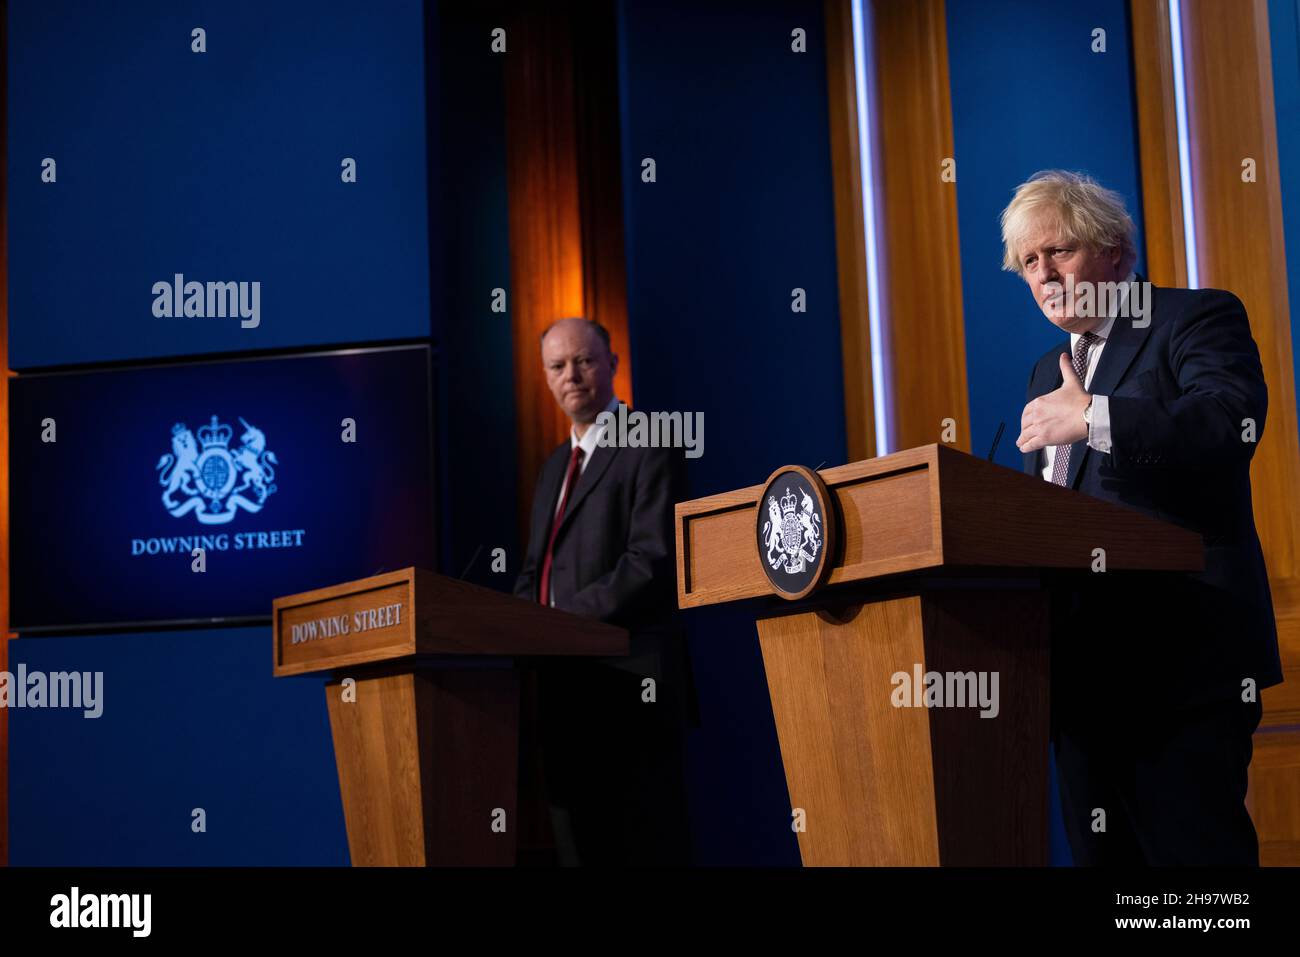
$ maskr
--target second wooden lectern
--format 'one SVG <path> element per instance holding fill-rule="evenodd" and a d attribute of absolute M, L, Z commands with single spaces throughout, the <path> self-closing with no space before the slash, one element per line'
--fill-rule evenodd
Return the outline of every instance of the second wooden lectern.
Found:
<path fill-rule="evenodd" d="M 353 866 L 511 865 L 516 859 L 519 680 L 516 659 L 537 656 L 626 656 L 629 638 L 622 629 L 415 568 L 407 569 L 274 600 L 274 675 L 330 672 L 326 697 Z"/>
<path fill-rule="evenodd" d="M 1196 571 L 1204 567 L 1201 536 L 1140 514 L 934 444 L 814 473 L 794 466 L 776 470 L 766 483 L 677 505 L 678 604 L 684 608 L 769 596 L 769 603 L 756 610 L 757 626 L 802 859 L 806 865 L 1042 865 L 1047 863 L 1049 670 L 1048 607 L 1042 573 L 1058 571 L 1083 575 L 1143 570 Z"/>

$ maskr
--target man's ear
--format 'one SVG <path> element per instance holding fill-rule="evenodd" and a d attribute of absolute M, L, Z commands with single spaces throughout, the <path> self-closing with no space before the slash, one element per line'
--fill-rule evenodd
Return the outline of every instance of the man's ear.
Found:
<path fill-rule="evenodd" d="M 613 374 L 617 372 L 619 357 L 617 354 L 610 352 L 611 373 Z"/>

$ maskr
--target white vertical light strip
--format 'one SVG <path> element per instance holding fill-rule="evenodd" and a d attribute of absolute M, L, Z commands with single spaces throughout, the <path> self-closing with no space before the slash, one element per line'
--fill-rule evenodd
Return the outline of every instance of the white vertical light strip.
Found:
<path fill-rule="evenodd" d="M 883 332 L 885 327 L 882 303 L 876 232 L 877 224 L 875 186 L 873 120 L 868 73 L 874 62 L 872 29 L 864 9 L 864 0 L 851 0 L 859 152 L 865 238 L 871 356 L 873 375 L 873 399 L 877 456 L 893 451 L 892 437 L 889 432 L 891 422 L 890 405 L 891 376 L 886 366 Z"/>
<path fill-rule="evenodd" d="M 1184 71 L 1180 0 L 1169 0 L 1169 12 L 1175 100 L 1184 240 L 1187 269 L 1187 279 L 1189 288 L 1199 288 L 1199 270 L 1195 220 L 1192 191 L 1192 168 L 1190 158 L 1189 126 L 1187 116 L 1186 87 Z"/>

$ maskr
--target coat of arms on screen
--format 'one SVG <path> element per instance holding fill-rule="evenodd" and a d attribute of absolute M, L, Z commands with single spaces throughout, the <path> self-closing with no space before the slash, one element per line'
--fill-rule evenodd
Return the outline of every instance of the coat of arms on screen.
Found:
<path fill-rule="evenodd" d="M 796 498 L 787 487 L 779 505 L 774 494 L 767 497 L 769 520 L 764 524 L 763 532 L 767 548 L 767 562 L 774 571 L 779 569 L 793 575 L 804 571 L 805 565 L 815 562 L 822 541 L 821 520 L 811 496 L 803 491 L 802 500 L 796 509 Z"/>
<path fill-rule="evenodd" d="M 229 448 L 235 431 L 230 425 L 220 423 L 214 414 L 210 423 L 197 429 L 197 437 L 183 422 L 172 426 L 171 452 L 162 456 L 156 467 L 163 488 L 162 502 L 172 516 L 179 518 L 192 511 L 201 524 L 221 524 L 231 521 L 240 508 L 255 514 L 261 510 L 267 498 L 278 489 L 273 483 L 277 458 L 266 446 L 265 434 L 240 417 L 244 429 L 238 449 Z"/>

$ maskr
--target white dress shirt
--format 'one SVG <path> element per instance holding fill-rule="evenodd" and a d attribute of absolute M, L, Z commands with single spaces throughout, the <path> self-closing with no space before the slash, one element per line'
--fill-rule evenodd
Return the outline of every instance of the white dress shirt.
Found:
<path fill-rule="evenodd" d="M 1091 420 L 1088 428 L 1087 445 L 1102 453 L 1112 452 L 1111 426 L 1109 415 L 1108 396 L 1093 396 Z M 1086 361 L 1084 387 L 1087 391 L 1117 316 L 1111 316 L 1092 331 L 1099 338 L 1089 346 Z M 1041 473 L 1044 480 L 1051 481 L 1057 446 L 1050 445 L 1043 448 L 1044 467 Z M 1129 284 L 1135 280 L 1135 273 L 1130 272 L 1123 284 L 1116 299 L 1117 312 L 1126 301 L 1131 288 Z M 1070 355 L 1072 360 L 1081 334 L 1070 334 Z"/>
<path fill-rule="evenodd" d="M 597 420 L 590 424 L 581 438 L 577 436 L 576 427 L 571 426 L 571 449 L 578 447 L 583 448 L 583 455 L 579 463 L 579 478 L 586 469 L 606 429 L 606 425 Z M 555 506 L 553 514 L 558 514 L 560 503 L 564 501 L 568 477 L 567 468 Z M 615 414 L 620 403 L 618 398 L 614 397 L 604 411 Z"/>

